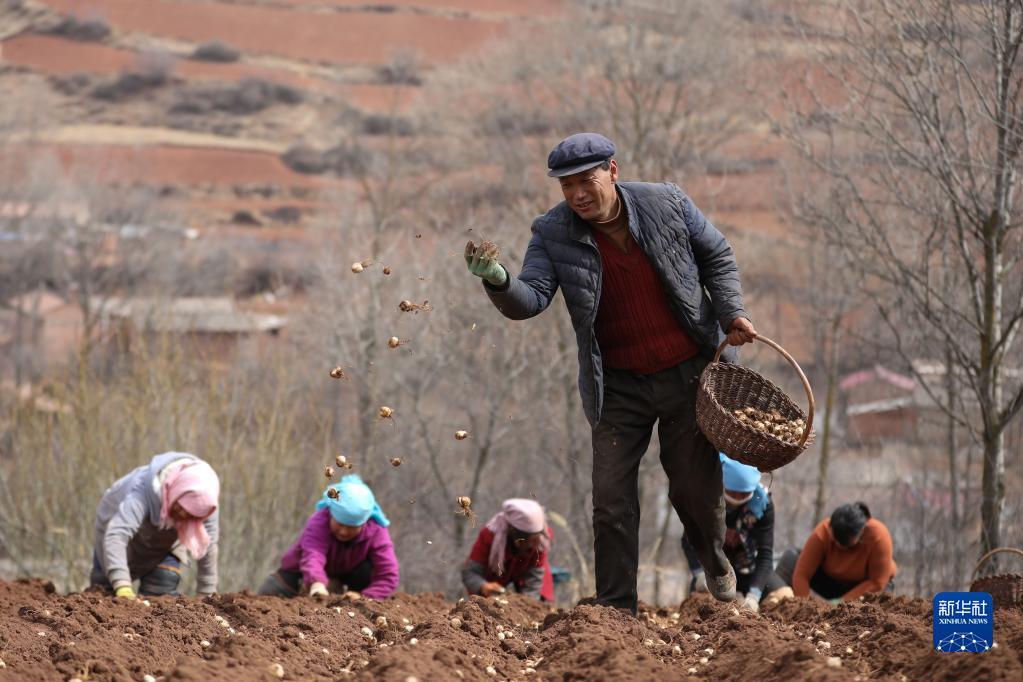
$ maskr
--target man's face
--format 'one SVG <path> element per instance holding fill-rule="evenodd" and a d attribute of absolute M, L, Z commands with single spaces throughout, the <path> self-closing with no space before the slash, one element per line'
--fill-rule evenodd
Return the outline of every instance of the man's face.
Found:
<path fill-rule="evenodd" d="M 599 166 L 579 173 L 559 178 L 560 185 L 566 201 L 572 209 L 583 219 L 589 221 L 603 221 L 614 217 L 616 197 L 615 183 L 618 175 L 616 161 L 611 159 L 609 169 L 605 170 Z"/>

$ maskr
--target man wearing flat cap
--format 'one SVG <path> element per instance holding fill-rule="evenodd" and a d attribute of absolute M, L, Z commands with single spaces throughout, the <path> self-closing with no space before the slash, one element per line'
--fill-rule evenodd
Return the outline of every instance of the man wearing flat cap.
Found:
<path fill-rule="evenodd" d="M 725 528 L 721 467 L 718 453 L 696 426 L 696 399 L 699 376 L 724 338 L 734 347 L 752 341 L 757 334 L 744 309 L 738 268 L 730 244 L 677 185 L 666 183 L 619 182 L 614 143 L 599 133 L 579 133 L 560 142 L 548 156 L 549 175 L 559 181 L 565 200 L 534 220 L 521 272 L 514 277 L 499 263 L 496 245 L 468 243 L 465 256 L 470 272 L 482 278 L 487 295 L 502 314 L 516 320 L 531 318 L 547 308 L 560 285 L 576 332 L 579 363 L 579 385 L 584 410 L 592 428 L 593 464 L 593 514 L 597 602 L 636 612 L 639 526 L 638 467 L 657 424 L 661 462 L 669 481 L 669 496 L 708 578 L 708 589 L 724 602 L 735 598 L 735 575 L 722 550 Z M 723 357 L 734 362 L 735 350 L 729 348 Z"/>

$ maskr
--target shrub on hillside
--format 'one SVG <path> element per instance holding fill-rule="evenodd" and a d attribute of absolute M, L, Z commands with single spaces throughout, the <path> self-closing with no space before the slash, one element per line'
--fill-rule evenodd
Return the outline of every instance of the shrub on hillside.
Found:
<path fill-rule="evenodd" d="M 274 293 L 285 289 L 297 292 L 304 291 L 315 282 L 316 275 L 306 270 L 268 261 L 251 264 L 236 275 L 233 290 L 234 295 L 238 298 L 246 298 L 269 292 Z"/>
<path fill-rule="evenodd" d="M 235 84 L 203 87 L 184 90 L 170 109 L 171 113 L 203 114 L 215 110 L 237 115 L 242 115 L 256 113 L 276 103 L 295 105 L 304 99 L 303 93 L 298 89 L 260 79 L 250 78 Z"/>
<path fill-rule="evenodd" d="M 484 120 L 484 124 L 488 132 L 500 134 L 516 134 L 530 136 L 547 135 L 556 127 L 547 114 L 538 110 L 517 111 L 503 108 L 497 108 L 489 113 Z"/>
<path fill-rule="evenodd" d="M 368 171 L 374 160 L 373 153 L 369 148 L 354 144 L 342 144 L 327 150 L 323 155 L 328 168 L 338 176 L 348 176 L 359 175 Z"/>
<path fill-rule="evenodd" d="M 257 218 L 248 210 L 239 210 L 234 213 L 232 217 L 231 222 L 238 225 L 242 225 L 258 227 L 262 225 L 261 221 Z"/>
<path fill-rule="evenodd" d="M 385 135 L 408 136 L 413 135 L 415 131 L 412 122 L 406 118 L 398 116 L 392 116 L 380 114 L 370 114 L 363 119 L 362 126 L 363 132 L 368 135 Z"/>
<path fill-rule="evenodd" d="M 338 176 L 352 176 L 367 172 L 374 159 L 372 150 L 355 144 L 344 143 L 322 152 L 306 144 L 296 144 L 289 148 L 281 157 L 283 162 L 290 168 L 298 172 L 309 174 L 321 174 L 329 171 Z"/>
<path fill-rule="evenodd" d="M 226 63 L 237 62 L 241 55 L 239 50 L 228 43 L 218 40 L 201 43 L 193 52 L 192 58 L 197 60 L 204 61 Z"/>
<path fill-rule="evenodd" d="M 303 144 L 299 144 L 291 147 L 281 156 L 283 163 L 296 172 L 308 174 L 323 174 L 327 169 L 328 165 L 324 157 L 323 153 L 310 146 Z"/>
<path fill-rule="evenodd" d="M 60 93 L 66 95 L 78 95 L 87 89 L 92 83 L 92 79 L 88 74 L 82 73 L 77 73 L 64 76 L 51 76 L 49 81 L 55 90 Z"/>
<path fill-rule="evenodd" d="M 110 26 L 106 20 L 100 17 L 80 19 L 73 16 L 66 16 L 60 22 L 50 29 L 48 33 L 75 40 L 86 42 L 100 42 L 107 38 L 111 32 Z"/>
<path fill-rule="evenodd" d="M 135 72 L 127 72 L 111 81 L 103 82 L 92 89 L 91 94 L 94 98 L 110 101 L 120 101 L 163 85 L 166 79 L 155 75 Z"/>
<path fill-rule="evenodd" d="M 101 83 L 92 90 L 91 95 L 96 98 L 111 101 L 120 101 L 166 84 L 170 79 L 175 63 L 174 57 L 165 51 L 145 51 L 137 55 L 133 68 L 112 80 Z"/>
<path fill-rule="evenodd" d="M 379 81 L 388 84 L 420 86 L 423 82 L 421 73 L 422 68 L 418 58 L 414 52 L 407 50 L 398 50 L 392 57 L 389 63 L 378 68 L 377 72 Z"/>
<path fill-rule="evenodd" d="M 263 215 L 273 221 L 285 224 L 293 224 L 298 223 L 301 219 L 302 212 L 300 208 L 293 206 L 285 205 L 267 211 L 263 211 Z"/>

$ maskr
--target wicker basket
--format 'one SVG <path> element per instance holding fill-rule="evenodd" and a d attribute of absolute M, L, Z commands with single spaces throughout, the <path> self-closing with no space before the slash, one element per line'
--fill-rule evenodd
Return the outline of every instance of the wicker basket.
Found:
<path fill-rule="evenodd" d="M 757 336 L 756 340 L 767 344 L 782 354 L 799 375 L 808 398 L 809 410 L 807 415 L 777 386 L 753 370 L 736 364 L 719 362 L 720 356 L 728 342 L 723 342 L 718 348 L 714 358 L 701 375 L 696 408 L 698 425 L 711 443 L 720 451 L 736 460 L 756 467 L 763 472 L 773 471 L 789 463 L 802 453 L 812 438 L 812 424 L 815 405 L 810 385 L 798 364 L 782 347 L 766 337 Z M 804 431 L 798 443 L 787 442 L 773 435 L 758 431 L 750 424 L 737 418 L 733 411 L 747 406 L 766 411 L 776 410 L 787 420 L 804 419 Z"/>
<path fill-rule="evenodd" d="M 988 576 L 977 579 L 976 576 L 983 564 L 993 555 L 1003 552 L 1015 553 L 1023 556 L 1023 551 L 1013 548 L 996 548 L 983 556 L 979 561 L 972 574 L 970 592 L 986 592 L 992 595 L 995 608 L 1017 608 L 1023 606 L 1023 575 L 1017 574 L 1000 574 Z"/>

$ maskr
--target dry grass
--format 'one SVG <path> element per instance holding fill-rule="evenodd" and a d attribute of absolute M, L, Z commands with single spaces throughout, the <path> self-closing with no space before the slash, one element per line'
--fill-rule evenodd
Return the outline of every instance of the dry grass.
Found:
<path fill-rule="evenodd" d="M 174 449 L 194 453 L 209 461 L 222 479 L 221 588 L 232 590 L 251 585 L 274 564 L 322 490 L 319 462 L 328 456 L 324 450 L 329 423 L 317 419 L 300 392 L 284 382 L 284 372 L 264 369 L 250 377 L 220 374 L 194 363 L 183 348 L 162 341 L 125 359 L 123 371 L 105 379 L 84 367 L 53 388 L 52 397 L 70 408 L 67 413 L 47 414 L 8 400 L 0 411 L 7 437 L 0 469 L 0 541 L 21 574 L 50 575 L 61 588 L 79 588 L 86 585 L 91 558 L 95 506 L 104 490 L 117 479 L 158 453 Z"/>

